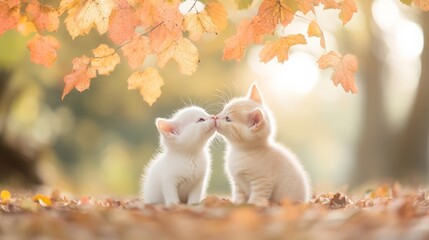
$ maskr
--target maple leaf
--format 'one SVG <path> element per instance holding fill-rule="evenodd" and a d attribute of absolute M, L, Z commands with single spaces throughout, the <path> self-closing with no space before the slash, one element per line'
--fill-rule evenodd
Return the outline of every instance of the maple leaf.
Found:
<path fill-rule="evenodd" d="M 87 35 L 94 26 L 100 34 L 106 33 L 108 29 L 108 23 L 111 12 L 116 3 L 112 0 L 89 0 L 85 2 L 77 1 L 69 4 L 72 6 L 68 11 L 68 14 L 65 20 L 66 27 L 73 39 L 80 35 Z M 65 1 L 70 1 L 68 0 L 62 0 Z"/>
<path fill-rule="evenodd" d="M 17 5 L 15 1 L 8 0 L 10 1 L 0 1 L 0 35 L 1 35 L 8 30 L 12 29 L 16 27 L 19 21 L 20 17 L 20 8 L 19 1 Z"/>
<path fill-rule="evenodd" d="M 169 31 L 170 31 L 175 35 L 174 33 L 181 32 L 183 17 L 179 10 L 179 6 L 181 2 L 180 0 L 167 0 L 169 1 L 164 1 L 163 0 L 161 4 L 158 3 L 158 8 L 160 19 L 162 19 L 163 24 L 167 27 Z"/>
<path fill-rule="evenodd" d="M 184 26 L 185 30 L 189 32 L 189 38 L 194 41 L 199 41 L 202 37 L 204 33 L 214 33 L 218 32 L 216 27 L 207 13 L 207 12 L 203 11 L 202 12 L 196 13 L 189 13 L 185 15 L 184 20 Z"/>
<path fill-rule="evenodd" d="M 353 15 L 353 14 L 357 12 L 357 6 L 354 0 L 321 0 L 324 5 L 324 9 L 340 9 L 339 17 L 342 21 L 344 26 L 351 19 Z"/>
<path fill-rule="evenodd" d="M 207 3 L 205 7 L 205 10 L 212 21 L 216 27 L 218 32 L 219 32 L 225 29 L 227 25 L 227 12 L 222 4 L 215 0 Z"/>
<path fill-rule="evenodd" d="M 34 24 L 38 31 L 42 31 L 46 30 L 50 32 L 58 30 L 59 24 L 58 12 L 54 7 L 47 5 L 42 5 L 36 0 L 31 0 L 29 4 L 27 6 L 26 10 L 29 20 L 34 22 Z"/>
<path fill-rule="evenodd" d="M 334 51 L 332 51 L 323 55 L 322 55 L 318 61 L 319 67 L 322 69 L 331 68 L 334 70 L 331 76 L 332 81 L 336 87 L 340 82 L 345 91 L 348 92 L 357 93 L 357 88 L 355 84 L 354 74 L 358 69 L 358 62 L 355 56 L 350 54 L 347 54 L 344 56 Z"/>
<path fill-rule="evenodd" d="M 81 57 L 77 57 L 72 60 L 73 67 L 73 71 L 69 74 L 64 77 L 65 86 L 63 91 L 62 100 L 69 92 L 75 88 L 80 92 L 81 92 L 89 88 L 90 84 L 90 80 L 96 76 L 96 69 L 90 67 L 91 59 L 84 55 Z"/>
<path fill-rule="evenodd" d="M 126 41 L 131 39 L 135 33 L 135 29 L 140 23 L 140 18 L 137 16 L 135 11 L 132 6 L 128 4 L 127 0 L 122 0 L 118 3 L 120 8 L 114 8 L 110 16 L 109 23 L 109 37 L 113 42 L 117 44 L 121 44 Z"/>
<path fill-rule="evenodd" d="M 306 40 L 304 36 L 301 34 L 296 34 L 294 35 L 289 35 L 285 37 L 281 37 L 278 41 L 274 42 L 267 42 L 264 47 L 259 54 L 261 61 L 266 63 L 276 56 L 278 60 L 278 62 L 282 63 L 286 60 L 288 60 L 288 52 L 290 47 L 294 45 L 301 44 L 306 44 Z"/>
<path fill-rule="evenodd" d="M 129 64 L 132 69 L 135 69 L 143 65 L 144 61 L 146 57 L 150 52 L 149 39 L 145 36 L 134 36 L 134 37 L 131 42 L 121 48 L 125 57 L 127 57 L 128 61 Z"/>
<path fill-rule="evenodd" d="M 311 11 L 314 13 L 314 7 L 319 5 L 319 1 L 317 0 L 295 0 L 297 5 L 297 8 L 302 12 L 305 14 Z"/>
<path fill-rule="evenodd" d="M 225 40 L 225 47 L 223 51 L 223 60 L 232 60 L 234 59 L 238 61 L 243 57 L 244 53 L 245 46 L 242 44 L 238 36 L 234 36 Z"/>
<path fill-rule="evenodd" d="M 191 75 L 196 71 L 197 65 L 199 61 L 199 56 L 198 51 L 194 44 L 190 40 L 186 38 L 181 38 L 174 41 L 169 41 L 164 43 L 164 47 L 162 51 L 157 53 L 158 55 L 158 66 L 163 67 L 170 59 L 174 59 L 177 63 L 182 74 Z"/>
<path fill-rule="evenodd" d="M 325 38 L 323 32 L 320 28 L 316 21 L 314 20 L 309 24 L 307 32 L 309 37 L 315 36 L 316 37 L 320 37 L 320 44 L 322 48 L 326 49 Z"/>
<path fill-rule="evenodd" d="M 146 101 L 150 106 L 160 97 L 161 93 L 160 87 L 164 85 L 163 80 L 156 69 L 152 67 L 147 67 L 143 72 L 139 71 L 135 72 L 129 77 L 127 81 L 129 90 L 134 89 L 139 89 L 140 93 L 143 97 L 144 101 Z"/>
<path fill-rule="evenodd" d="M 33 23 L 33 22 L 27 20 L 27 16 L 21 16 L 19 21 L 16 27 L 17 31 L 21 33 L 24 36 L 30 35 L 29 34 L 37 31 Z"/>
<path fill-rule="evenodd" d="M 100 44 L 97 48 L 92 50 L 93 53 L 95 57 L 91 59 L 91 65 L 93 69 L 97 70 L 98 74 L 103 75 L 109 75 L 120 61 L 120 56 L 116 53 L 115 49 L 111 48 L 105 44 Z"/>
<path fill-rule="evenodd" d="M 139 7 L 138 5 L 137 15 L 140 16 L 142 26 L 147 27 L 152 26 L 161 21 L 160 15 L 157 8 L 156 3 L 151 0 L 141 0 Z"/>
<path fill-rule="evenodd" d="M 420 7 L 421 10 L 425 11 L 429 11 L 429 1 L 427 0 L 413 0 L 414 4 L 419 7 Z"/>
<path fill-rule="evenodd" d="M 266 33 L 271 33 L 275 30 L 276 26 L 280 23 L 285 27 L 293 20 L 296 9 L 295 10 L 291 8 L 292 4 L 288 0 L 284 1 L 274 0 L 263 0 L 259 8 L 258 13 L 259 19 L 259 23 L 262 29 L 265 29 Z"/>
<path fill-rule="evenodd" d="M 45 65 L 43 66 L 47 67 L 51 67 L 55 61 L 57 57 L 57 50 L 60 46 L 59 42 L 55 37 L 49 36 L 42 36 L 37 34 L 28 42 L 27 46 L 30 51 L 30 59 L 33 63 Z"/>

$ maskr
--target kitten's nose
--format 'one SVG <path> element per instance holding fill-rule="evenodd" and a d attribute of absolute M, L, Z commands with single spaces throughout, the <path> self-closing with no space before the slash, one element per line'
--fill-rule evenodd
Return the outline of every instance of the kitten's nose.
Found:
<path fill-rule="evenodd" d="M 214 116 L 211 116 L 211 119 L 217 120 L 218 119 L 216 115 L 212 115 Z"/>

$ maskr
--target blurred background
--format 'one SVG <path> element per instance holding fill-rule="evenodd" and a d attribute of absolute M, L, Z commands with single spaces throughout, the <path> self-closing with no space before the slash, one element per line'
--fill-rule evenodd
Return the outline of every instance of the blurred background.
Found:
<path fill-rule="evenodd" d="M 26 187 L 42 184 L 78 194 L 93 195 L 107 194 L 121 196 L 137 196 L 142 170 L 158 149 L 158 134 L 154 124 L 155 117 L 169 117 L 176 110 L 190 104 L 204 106 L 212 115 L 220 111 L 224 100 L 244 95 L 253 81 L 257 83 L 276 119 L 278 140 L 292 149 L 300 158 L 311 177 L 315 192 L 332 191 L 348 186 L 352 188 L 379 181 L 399 181 L 405 184 L 428 185 L 429 83 L 429 14 L 401 4 L 399 0 L 358 0 L 359 11 L 344 28 L 338 18 L 338 11 L 317 9 L 318 21 L 325 33 L 327 49 L 354 54 L 359 58 L 359 71 L 357 75 L 358 94 L 345 93 L 341 87 L 335 87 L 330 79 L 331 70 L 319 70 L 316 61 L 324 51 L 319 45 L 319 39 L 311 38 L 308 45 L 292 47 L 289 60 L 281 65 L 276 59 L 266 64 L 260 63 L 258 56 L 261 46 L 249 47 L 241 62 L 221 61 L 225 39 L 235 33 L 235 25 L 245 16 L 254 16 L 260 1 L 256 1 L 248 10 L 236 10 L 233 1 L 224 1 L 229 13 L 229 27 L 217 36 L 208 36 L 197 44 L 201 60 L 196 73 L 189 77 L 179 73 L 176 63 L 172 61 L 160 71 L 165 83 L 162 89 L 162 95 L 151 108 L 147 105 L 137 91 L 127 91 L 127 79 L 132 72 L 124 58 L 111 76 L 94 78 L 89 90 L 79 93 L 74 89 L 62 102 L 63 77 L 72 70 L 71 58 L 87 54 L 102 42 L 113 45 L 108 39 L 92 32 L 89 37 L 79 37 L 73 42 L 62 23 L 56 35 L 61 43 L 56 63 L 49 69 L 31 63 L 26 43 L 32 35 L 25 37 L 13 30 L 0 36 L 0 185 Z M 209 193 L 229 194 L 229 186 L 223 171 L 223 159 L 224 143 L 218 142 L 211 147 L 214 161 Z M 277 34 L 306 33 L 308 22 L 299 17 L 285 29 L 279 29 Z M 156 65 L 156 58 L 148 58 L 144 67 Z"/>

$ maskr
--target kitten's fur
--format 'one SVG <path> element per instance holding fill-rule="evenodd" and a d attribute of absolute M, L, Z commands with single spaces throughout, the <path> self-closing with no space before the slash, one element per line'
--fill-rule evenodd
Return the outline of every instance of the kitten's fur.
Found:
<path fill-rule="evenodd" d="M 210 165 L 211 161 L 209 153 L 208 145 L 215 131 L 215 123 L 214 116 L 211 116 L 202 109 L 198 107 L 188 107 L 179 111 L 170 119 L 164 119 L 160 118 L 156 119 L 156 125 L 160 134 L 160 144 L 162 151 L 150 163 L 146 169 L 145 177 L 142 180 L 142 190 L 141 197 L 146 204 L 164 204 L 169 205 L 182 203 L 193 204 L 199 203 L 204 195 L 207 187 L 210 170 Z"/>
<path fill-rule="evenodd" d="M 225 168 L 229 178 L 232 189 L 233 201 L 238 204 L 244 203 L 248 203 L 265 206 L 270 202 L 279 203 L 286 198 L 295 201 L 307 201 L 310 196 L 310 187 L 307 175 L 297 157 L 289 150 L 274 141 L 274 126 L 270 119 L 272 118 L 267 108 L 263 103 L 262 97 L 256 85 L 252 85 L 249 91 L 248 96 L 231 100 L 217 116 L 217 131 L 226 139 L 228 144 L 225 156 Z"/>

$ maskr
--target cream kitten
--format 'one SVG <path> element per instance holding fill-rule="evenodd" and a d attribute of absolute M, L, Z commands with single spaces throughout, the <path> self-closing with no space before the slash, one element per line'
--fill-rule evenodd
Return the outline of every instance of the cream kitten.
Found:
<path fill-rule="evenodd" d="M 142 182 L 142 192 L 141 197 L 146 204 L 165 204 L 169 205 L 182 203 L 195 204 L 200 202 L 206 191 L 210 172 L 210 158 L 208 145 L 215 131 L 215 118 L 206 113 L 204 110 L 198 107 L 188 107 L 179 111 L 170 119 L 156 118 L 156 125 L 160 134 L 160 144 L 162 151 L 150 163 L 146 169 L 146 174 Z"/>
<path fill-rule="evenodd" d="M 225 156 L 225 168 L 231 184 L 234 203 L 240 204 L 245 202 L 262 206 L 266 206 L 270 202 L 280 203 L 283 199 L 288 198 L 294 201 L 307 201 L 310 196 L 310 187 L 307 175 L 297 157 L 289 150 L 274 141 L 274 128 L 273 123 L 269 120 L 272 118 L 267 108 L 263 103 L 262 97 L 256 85 L 252 85 L 250 89 L 247 97 L 234 99 L 227 103 L 221 113 L 217 114 L 217 131 L 226 139 L 228 144 Z"/>

